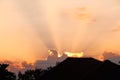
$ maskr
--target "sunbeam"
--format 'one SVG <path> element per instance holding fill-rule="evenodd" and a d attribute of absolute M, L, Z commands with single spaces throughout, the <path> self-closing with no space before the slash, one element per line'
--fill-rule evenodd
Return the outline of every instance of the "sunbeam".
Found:
<path fill-rule="evenodd" d="M 0 4 L 0 12 L 1 10 L 0 17 L 0 44 L 1 59 L 5 59 L 9 58 L 10 60 L 14 58 L 14 60 L 18 59 L 25 60 L 31 60 L 31 61 L 40 59 L 43 60 L 47 58 L 49 54 L 47 51 L 51 49 L 56 49 L 59 53 L 59 57 L 65 53 L 66 51 L 70 52 L 74 54 L 75 53 L 84 52 L 85 57 L 86 56 L 96 56 L 101 55 L 104 51 L 108 51 L 115 52 L 119 54 L 120 50 L 119 51 L 120 43 L 120 33 L 119 29 L 120 15 L 119 17 L 120 11 L 120 6 L 117 0 L 64 0 L 14 0 L 2 0 Z M 6 57 L 4 56 L 9 55 Z"/>

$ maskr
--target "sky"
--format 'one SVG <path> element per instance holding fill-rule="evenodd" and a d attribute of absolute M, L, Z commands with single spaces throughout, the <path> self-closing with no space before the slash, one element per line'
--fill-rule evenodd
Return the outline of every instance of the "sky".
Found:
<path fill-rule="evenodd" d="M 76 53 L 83 52 L 85 56 L 96 56 L 100 55 L 106 51 L 110 52 L 114 52 L 120 55 L 120 48 L 119 50 L 120 44 L 120 1 L 118 0 L 0 0 L 0 60 L 17 61 L 23 61 L 32 62 L 38 60 L 43 60 L 47 57 L 49 53 L 48 52 L 49 49 L 55 49 L 61 53 L 66 52 L 72 52 Z"/>

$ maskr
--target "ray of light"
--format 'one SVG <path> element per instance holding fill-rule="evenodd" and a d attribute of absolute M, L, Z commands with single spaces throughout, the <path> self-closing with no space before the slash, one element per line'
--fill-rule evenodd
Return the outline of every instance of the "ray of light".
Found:
<path fill-rule="evenodd" d="M 38 4 L 39 6 L 38 1 L 39 0 L 35 1 L 29 0 L 29 4 L 27 4 L 27 1 L 21 2 L 22 1 L 19 2 L 20 6 L 23 11 L 22 14 L 23 12 L 24 17 L 26 17 L 26 18 L 32 26 L 33 28 L 40 38 L 40 39 L 48 49 L 52 48 L 56 48 L 55 47 L 52 36 L 50 29 L 50 27 L 49 23 L 45 21 L 44 17 L 41 19 L 42 16 L 44 16 L 43 12 L 44 12 L 42 8 L 44 6 L 40 6 L 41 8 L 40 10 Z"/>

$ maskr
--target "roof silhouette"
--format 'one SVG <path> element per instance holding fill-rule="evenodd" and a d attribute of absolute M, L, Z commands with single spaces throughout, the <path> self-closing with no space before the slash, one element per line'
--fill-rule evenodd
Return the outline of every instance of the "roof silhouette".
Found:
<path fill-rule="evenodd" d="M 54 68 L 47 73 L 42 77 L 42 80 L 120 80 L 120 66 L 113 63 L 107 60 L 102 62 L 102 61 L 97 60 L 93 58 L 68 58 L 62 62 L 54 67 Z"/>

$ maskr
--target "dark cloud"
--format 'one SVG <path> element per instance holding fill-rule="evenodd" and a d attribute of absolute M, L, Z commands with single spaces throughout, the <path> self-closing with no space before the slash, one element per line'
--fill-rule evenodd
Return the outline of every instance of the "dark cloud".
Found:
<path fill-rule="evenodd" d="M 108 52 L 104 52 L 103 55 L 105 60 L 110 60 L 115 63 L 120 65 L 120 55 L 116 54 L 118 53 Z"/>
<path fill-rule="evenodd" d="M 50 66 L 55 66 L 57 62 L 60 62 L 67 58 L 68 57 L 64 54 L 60 57 L 58 57 L 58 52 L 55 50 L 49 50 L 53 53 L 52 54 L 48 56 L 46 62 L 45 60 L 43 61 L 40 60 L 36 61 L 35 66 L 36 64 L 36 68 L 43 68 L 44 69 Z"/>

